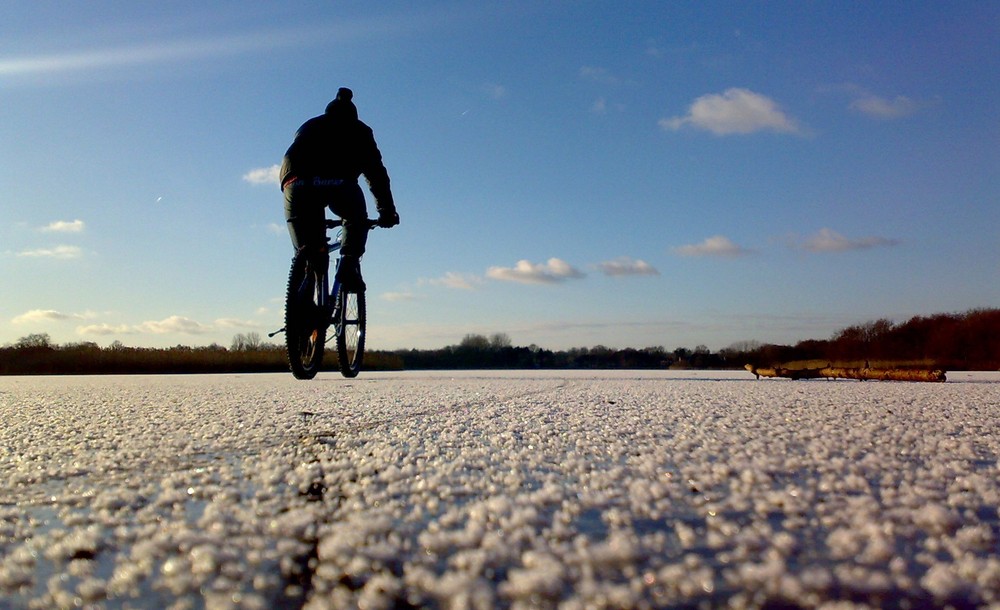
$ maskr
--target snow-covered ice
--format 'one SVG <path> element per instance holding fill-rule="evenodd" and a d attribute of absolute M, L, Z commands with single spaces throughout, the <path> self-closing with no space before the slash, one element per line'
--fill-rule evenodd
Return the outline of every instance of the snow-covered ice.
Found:
<path fill-rule="evenodd" d="M 1000 374 L 951 373 L 947 384 L 757 380 L 746 372 L 558 372 L 366 373 L 352 381 L 331 373 L 305 383 L 285 375 L 96 377 L 0 377 L 0 607 L 213 608 L 443 608 L 848 607 L 1000 607 Z"/>

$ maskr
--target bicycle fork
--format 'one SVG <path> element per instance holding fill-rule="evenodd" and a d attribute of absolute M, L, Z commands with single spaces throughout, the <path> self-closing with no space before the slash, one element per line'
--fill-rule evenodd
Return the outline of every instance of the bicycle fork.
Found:
<path fill-rule="evenodd" d="M 329 272 L 322 276 L 320 283 L 320 290 L 318 295 L 316 307 L 322 315 L 326 316 L 325 323 L 328 326 L 333 325 L 336 313 L 335 307 L 331 307 L 330 300 L 333 299 L 333 303 L 336 304 L 336 292 L 331 293 L 329 289 Z M 312 302 L 309 293 L 310 290 L 315 290 L 316 283 L 311 272 L 304 279 L 298 290 L 298 299 L 300 303 Z M 268 333 L 267 337 L 272 338 L 280 333 L 287 332 L 287 327 L 283 327 L 275 331 Z M 339 290 L 339 282 L 334 279 L 334 291 Z"/>

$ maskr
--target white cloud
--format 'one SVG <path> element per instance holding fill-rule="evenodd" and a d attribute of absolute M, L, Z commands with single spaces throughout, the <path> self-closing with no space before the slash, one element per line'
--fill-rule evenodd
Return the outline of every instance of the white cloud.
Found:
<path fill-rule="evenodd" d="M 81 220 L 77 219 L 72 221 L 55 221 L 42 228 L 41 231 L 46 232 L 71 233 L 78 233 L 83 231 L 85 227 L 85 223 Z"/>
<path fill-rule="evenodd" d="M 50 321 L 81 320 L 92 316 L 89 314 L 82 314 L 66 313 L 55 310 L 49 310 L 35 309 L 15 317 L 11 321 L 16 324 Z"/>
<path fill-rule="evenodd" d="M 584 277 L 583 273 L 574 268 L 566 262 L 557 258 L 551 258 L 544 264 L 534 264 L 527 260 L 521 260 L 512 268 L 499 267 L 495 266 L 488 269 L 486 275 L 491 279 L 533 284 L 550 284 Z"/>
<path fill-rule="evenodd" d="M 78 258 L 82 256 L 82 251 L 78 246 L 60 245 L 53 248 L 42 248 L 30 250 L 25 250 L 17 253 L 16 256 L 20 257 L 39 258 L 72 259 Z"/>
<path fill-rule="evenodd" d="M 260 324 L 251 321 L 232 318 L 221 318 L 216 320 L 210 325 L 203 324 L 186 317 L 174 315 L 159 321 L 146 321 L 137 325 L 100 323 L 77 327 L 77 333 L 83 335 L 106 335 L 148 333 L 161 335 L 175 333 L 193 335 L 205 334 L 220 329 L 255 329 L 260 328 Z M 82 316 L 72 315 L 73 318 L 79 318 L 92 317 L 88 313 Z"/>
<path fill-rule="evenodd" d="M 828 228 L 823 228 L 815 235 L 806 239 L 802 245 L 803 249 L 813 252 L 842 252 L 846 251 L 868 249 L 876 247 L 886 247 L 898 245 L 898 241 L 893 239 L 875 236 L 850 239 Z"/>
<path fill-rule="evenodd" d="M 260 327 L 260 325 L 252 321 L 236 319 L 237 318 L 220 318 L 215 321 L 216 325 L 221 328 L 249 328 L 251 329 Z"/>
<path fill-rule="evenodd" d="M 250 184 L 259 185 L 277 185 L 279 180 L 280 165 L 277 164 L 267 167 L 253 169 L 243 175 L 242 179 Z"/>
<path fill-rule="evenodd" d="M 750 253 L 751 251 L 736 244 L 726 237 L 721 235 L 717 235 L 705 239 L 702 243 L 681 246 L 674 248 L 674 252 L 682 256 L 697 257 L 711 256 L 732 258 L 742 256 Z"/>
<path fill-rule="evenodd" d="M 917 111 L 918 103 L 906 96 L 897 96 L 891 100 L 873 95 L 865 95 L 851 102 L 850 108 L 868 116 L 879 119 L 896 119 L 911 115 Z"/>
<path fill-rule="evenodd" d="M 688 125 L 709 131 L 717 135 L 746 134 L 767 130 L 796 134 L 802 132 L 796 122 L 785 114 L 774 101 L 765 96 L 743 88 L 731 88 L 720 94 L 710 94 L 699 97 L 691 105 L 687 115 L 661 119 L 658 124 L 665 130 L 676 131 Z"/>
<path fill-rule="evenodd" d="M 429 285 L 442 286 L 449 288 L 471 290 L 484 281 L 477 275 L 452 272 L 447 272 L 443 277 L 433 279 L 421 280 Z"/>
<path fill-rule="evenodd" d="M 174 315 L 160 321 L 148 321 L 144 322 L 137 327 L 137 331 L 158 334 L 177 333 L 188 334 L 203 334 L 211 331 L 211 327 L 207 326 L 185 317 Z"/>
<path fill-rule="evenodd" d="M 125 334 L 134 334 L 136 329 L 127 325 L 113 325 L 106 323 L 95 324 L 77 327 L 76 332 L 81 335 L 98 335 L 103 336 Z"/>
<path fill-rule="evenodd" d="M 612 276 L 645 275 L 659 275 L 659 271 L 643 260 L 635 260 L 625 256 L 609 261 L 599 263 L 598 267 L 605 275 Z"/>

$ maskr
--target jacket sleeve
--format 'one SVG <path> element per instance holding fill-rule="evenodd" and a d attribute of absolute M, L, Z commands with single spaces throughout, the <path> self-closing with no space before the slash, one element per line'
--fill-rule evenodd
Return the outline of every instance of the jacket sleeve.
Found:
<path fill-rule="evenodd" d="M 364 124 L 362 136 L 362 149 L 361 153 L 362 165 L 361 171 L 367 181 L 370 190 L 376 201 L 376 207 L 379 212 L 396 210 L 390 187 L 390 180 L 372 131 L 368 126 Z"/>

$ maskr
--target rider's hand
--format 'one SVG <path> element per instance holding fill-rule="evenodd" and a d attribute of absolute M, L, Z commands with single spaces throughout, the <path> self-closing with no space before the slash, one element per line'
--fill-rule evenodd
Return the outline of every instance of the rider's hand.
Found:
<path fill-rule="evenodd" d="M 377 224 L 383 228 L 390 228 L 400 223 L 399 214 L 394 210 L 384 210 L 380 212 Z"/>

